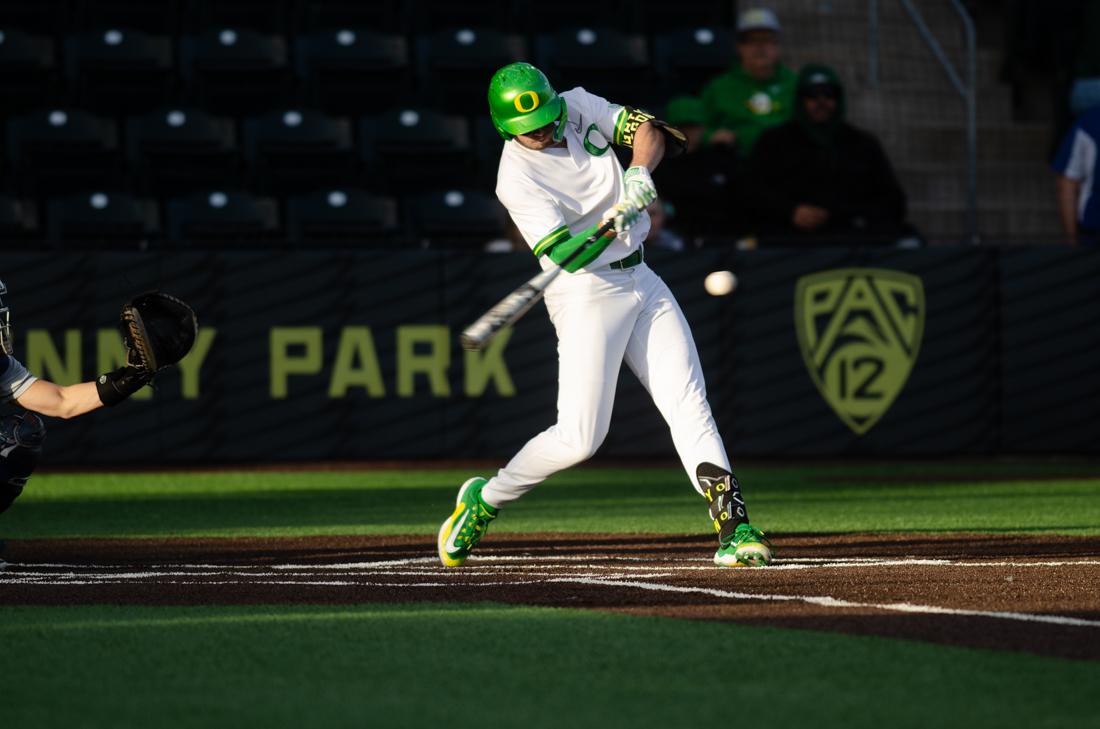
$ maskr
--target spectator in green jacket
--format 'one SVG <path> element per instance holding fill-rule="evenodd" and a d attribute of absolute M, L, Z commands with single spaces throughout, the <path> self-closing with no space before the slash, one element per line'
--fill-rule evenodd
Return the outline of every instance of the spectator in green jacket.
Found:
<path fill-rule="evenodd" d="M 780 62 L 779 38 L 780 26 L 775 14 L 770 9 L 757 8 L 743 11 L 737 22 L 737 62 L 725 73 L 711 80 L 702 90 L 702 98 L 706 111 L 706 136 L 708 144 L 734 146 L 740 158 L 747 158 L 758 136 L 767 128 L 789 120 L 792 116 L 797 78 L 795 73 Z"/>

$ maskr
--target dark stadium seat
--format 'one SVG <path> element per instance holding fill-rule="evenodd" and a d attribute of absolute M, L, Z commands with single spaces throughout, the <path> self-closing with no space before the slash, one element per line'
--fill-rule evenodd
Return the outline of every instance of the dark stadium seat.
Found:
<path fill-rule="evenodd" d="M 243 124 L 243 143 L 253 188 L 267 192 L 303 191 L 325 185 L 342 185 L 354 182 L 358 164 L 351 123 L 347 118 L 327 116 L 320 111 L 300 110 L 284 110 L 246 119 Z"/>
<path fill-rule="evenodd" d="M 168 102 L 174 94 L 173 50 L 171 37 L 150 35 L 140 31 L 113 28 L 76 33 L 65 39 L 65 75 L 75 93 L 75 100 L 79 107 L 110 115 L 141 113 Z"/>
<path fill-rule="evenodd" d="M 360 152 L 367 167 L 367 182 L 383 189 L 408 190 L 423 190 L 451 184 L 471 176 L 474 170 L 468 123 L 464 117 L 446 115 L 426 108 L 408 108 L 393 110 L 377 117 L 364 117 L 359 123 L 360 141 Z"/>
<path fill-rule="evenodd" d="M 293 77 L 289 67 L 287 45 L 284 38 L 246 29 L 221 28 L 184 37 L 181 42 L 181 71 L 193 102 L 212 113 L 237 115 L 262 112 L 291 105 L 294 97 Z"/>
<path fill-rule="evenodd" d="M 158 0 L 154 3 L 147 0 L 77 0 L 74 15 L 77 28 L 100 29 L 113 27 L 171 36 L 179 32 L 182 0 Z"/>
<path fill-rule="evenodd" d="M 44 35 L 32 35 L 14 28 L 0 28 L 0 93 L 3 99 L 3 107 L 6 113 L 19 112 L 44 106 L 58 105 L 61 101 L 60 88 L 60 73 L 55 58 L 54 40 Z"/>
<path fill-rule="evenodd" d="M 661 78 L 665 98 L 682 94 L 698 94 L 705 83 L 730 67 L 735 57 L 732 33 L 728 29 L 711 27 L 694 28 L 674 30 L 654 36 L 653 44 L 654 50 L 653 57 L 654 65 Z"/>
<path fill-rule="evenodd" d="M 48 201 L 46 218 L 47 238 L 54 242 L 65 242 L 66 247 L 109 249 L 144 249 L 148 247 L 149 239 L 159 233 L 159 215 L 156 203 L 152 200 L 136 198 L 128 194 L 119 192 L 87 192 Z"/>
<path fill-rule="evenodd" d="M 704 27 L 731 28 L 735 22 L 734 8 L 739 4 L 709 0 L 678 0 L 672 3 L 665 0 L 635 0 L 629 4 L 638 19 L 634 26 L 643 31 L 657 32 Z M 758 3 L 740 3 L 741 9 L 761 5 L 768 6 L 767 1 Z"/>
<path fill-rule="evenodd" d="M 390 33 L 405 33 L 409 30 L 407 21 L 411 4 L 401 0 L 300 0 L 300 8 L 297 20 L 301 27 L 308 31 L 312 31 L 356 27 L 369 28 L 377 32 Z"/>
<path fill-rule="evenodd" d="M 638 16 L 633 7 L 641 0 L 608 0 L 598 3 L 593 3 L 588 0 L 557 0 L 551 3 L 520 3 L 516 21 L 528 34 L 550 33 L 581 24 L 604 27 L 613 27 L 629 31 L 639 30 L 635 24 Z"/>
<path fill-rule="evenodd" d="M 382 111 L 396 104 L 409 102 L 414 98 L 412 71 L 405 37 L 393 34 L 382 34 L 362 28 L 345 28 L 312 32 L 298 37 L 294 40 L 297 74 L 305 83 L 305 104 L 334 113 L 353 114 Z"/>
<path fill-rule="evenodd" d="M 74 191 L 93 188 L 110 189 L 119 187 L 122 167 L 119 153 L 118 132 L 114 121 L 75 109 L 44 109 L 8 120 L 6 127 L 6 146 L 8 161 L 9 189 L 25 193 L 57 192 Z"/>
<path fill-rule="evenodd" d="M 227 247 L 270 247 L 281 235 L 278 205 L 274 198 L 253 195 L 247 192 L 212 190 L 169 200 L 166 205 L 166 225 L 169 238 L 172 244 L 185 247 L 189 241 L 201 240 Z"/>
<path fill-rule="evenodd" d="M 493 28 L 500 31 L 515 30 L 529 7 L 527 2 L 503 0 L 465 0 L 459 3 L 452 0 L 417 0 L 405 4 L 409 18 L 408 24 L 412 32 L 417 35 L 431 33 L 449 28 Z"/>
<path fill-rule="evenodd" d="M 126 157 L 134 176 L 135 183 L 142 192 L 165 196 L 222 186 L 239 186 L 243 181 L 243 168 L 236 144 L 235 126 L 232 120 L 210 116 L 206 112 L 192 108 L 160 110 L 126 120 Z"/>
<path fill-rule="evenodd" d="M 414 237 L 420 244 L 435 247 L 458 247 L 482 250 L 489 241 L 505 237 L 504 222 L 506 213 L 495 197 L 481 190 L 469 189 L 452 189 L 411 196 L 407 201 Z"/>
<path fill-rule="evenodd" d="M 184 28 L 193 32 L 210 29 L 237 28 L 244 28 L 268 34 L 287 34 L 293 26 L 294 8 L 294 0 L 185 0 L 184 15 Z"/>
<path fill-rule="evenodd" d="M 0 246 L 6 247 L 36 239 L 39 233 L 39 228 L 36 205 L 32 202 L 5 195 L 0 195 L 0 238 L 3 242 Z"/>
<path fill-rule="evenodd" d="M 542 34 L 536 37 L 536 55 L 539 65 L 559 92 L 578 86 L 615 103 L 646 107 L 653 106 L 661 100 L 655 84 L 656 79 L 650 64 L 645 38 L 640 35 L 624 33 L 611 27 L 595 28 L 580 28 L 572 27 L 549 34 Z"/>
<path fill-rule="evenodd" d="M 417 39 L 417 64 L 425 102 L 438 109 L 467 114 L 483 114 L 487 111 L 486 90 L 493 73 L 502 66 L 528 56 L 526 43 L 521 36 L 486 28 L 472 28 L 467 27 L 441 30 Z"/>
<path fill-rule="evenodd" d="M 484 113 L 474 116 L 472 125 L 474 150 L 476 162 L 476 178 L 486 189 L 491 190 L 495 188 L 497 172 L 504 142 L 496 130 L 486 109 Z"/>
<path fill-rule="evenodd" d="M 0 28 L 16 28 L 36 34 L 45 35 L 62 34 L 69 30 L 72 20 L 70 0 L 34 0 L 22 2 L 17 0 L 5 0 L 0 3 Z"/>
<path fill-rule="evenodd" d="M 373 195 L 363 190 L 342 188 L 324 190 L 289 198 L 287 202 L 286 224 L 288 236 L 293 243 L 308 246 L 312 244 L 339 245 L 362 247 L 399 244 L 403 242 L 404 232 L 399 221 L 396 201 L 390 197 Z"/>

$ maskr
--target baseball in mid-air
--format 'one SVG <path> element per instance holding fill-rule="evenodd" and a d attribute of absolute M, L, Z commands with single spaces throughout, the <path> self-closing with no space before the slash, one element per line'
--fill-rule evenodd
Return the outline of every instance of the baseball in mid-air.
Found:
<path fill-rule="evenodd" d="M 707 275 L 704 282 L 705 289 L 711 296 L 725 296 L 733 292 L 737 286 L 737 277 L 730 271 L 725 270 L 713 272 Z"/>

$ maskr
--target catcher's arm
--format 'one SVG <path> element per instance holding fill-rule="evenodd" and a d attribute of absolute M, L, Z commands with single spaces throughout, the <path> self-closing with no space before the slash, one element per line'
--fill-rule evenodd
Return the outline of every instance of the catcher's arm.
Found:
<path fill-rule="evenodd" d="M 38 379 L 15 400 L 21 408 L 51 417 L 72 418 L 104 406 L 115 406 L 152 381 L 157 372 L 176 363 L 188 353 L 197 335 L 197 321 L 191 307 L 177 298 L 158 292 L 151 292 L 134 298 L 122 308 L 119 325 L 127 351 L 127 365 L 99 376 L 95 381 L 65 386 Z"/>
<path fill-rule="evenodd" d="M 45 380 L 36 380 L 16 401 L 20 407 L 43 415 L 68 419 L 81 415 L 101 407 L 102 403 L 95 382 L 88 382 L 65 386 L 61 386 Z"/>

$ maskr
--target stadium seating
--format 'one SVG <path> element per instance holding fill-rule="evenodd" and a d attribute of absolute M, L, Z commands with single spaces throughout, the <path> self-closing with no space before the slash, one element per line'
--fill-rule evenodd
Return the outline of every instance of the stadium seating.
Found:
<path fill-rule="evenodd" d="M 127 119 L 125 127 L 126 155 L 136 187 L 144 194 L 171 195 L 219 186 L 237 186 L 243 183 L 242 164 L 237 150 L 235 126 L 231 119 L 214 117 L 194 107 L 153 111 L 144 115 Z"/>
<path fill-rule="evenodd" d="M 5 195 L 0 195 L 0 238 L 6 247 L 14 243 L 21 243 L 35 238 L 38 234 L 39 229 L 36 206 L 31 202 Z"/>
<path fill-rule="evenodd" d="M 653 38 L 654 65 L 661 78 L 663 95 L 665 99 L 682 94 L 698 94 L 706 83 L 715 76 L 729 69 L 735 57 L 733 34 L 727 29 L 719 27 L 701 26 L 692 28 L 683 28 L 658 34 Z"/>
<path fill-rule="evenodd" d="M 637 34 L 627 34 L 613 28 L 570 27 L 548 34 L 541 34 L 536 37 L 535 52 L 540 68 L 555 80 L 556 88 L 561 91 L 580 86 L 613 102 L 635 106 L 653 106 L 660 101 L 655 75 L 650 64 L 645 38 Z"/>
<path fill-rule="evenodd" d="M 244 123 L 244 141 L 245 157 L 250 169 L 252 188 L 264 192 L 303 191 L 323 186 L 351 184 L 356 180 L 357 155 L 352 136 L 352 125 L 347 118 L 329 117 L 320 112 L 307 110 L 285 110 L 247 119 Z"/>
<path fill-rule="evenodd" d="M 46 36 L 65 33 L 69 30 L 72 18 L 69 0 L 35 0 L 31 2 L 18 2 L 10 1 L 0 2 L 0 28 L 17 28 L 32 33 Z"/>
<path fill-rule="evenodd" d="M 289 32 L 294 13 L 294 0 L 185 0 L 184 14 L 186 30 L 196 31 L 209 29 L 244 28 L 270 35 L 282 35 Z"/>
<path fill-rule="evenodd" d="M 490 28 L 503 31 L 515 27 L 523 21 L 522 17 L 532 4 L 524 2 L 501 2 L 501 0 L 469 0 L 459 3 L 448 0 L 419 0 L 405 4 L 408 15 L 406 26 L 412 34 L 421 36 L 445 29 L 470 28 Z"/>
<path fill-rule="evenodd" d="M 288 236 L 293 240 L 301 241 L 303 245 L 342 245 L 357 247 L 394 245 L 403 243 L 404 233 L 398 217 L 397 203 L 393 198 L 373 195 L 361 189 L 340 188 L 324 190 L 288 198 L 286 215 Z"/>
<path fill-rule="evenodd" d="M 405 33 L 408 28 L 408 17 L 415 7 L 410 3 L 399 0 L 372 0 L 368 2 L 361 0 L 301 0 L 301 6 L 297 18 L 301 28 L 307 32 L 327 29 L 357 27 L 370 28 L 378 32 L 395 33 Z"/>
<path fill-rule="evenodd" d="M 402 191 L 432 189 L 452 185 L 454 181 L 473 178 L 474 168 L 468 121 L 464 117 L 447 115 L 427 108 L 407 108 L 393 110 L 379 116 L 362 118 L 359 124 L 360 152 L 367 169 L 366 181 L 372 187 Z"/>
<path fill-rule="evenodd" d="M 420 37 L 416 49 L 420 83 L 425 101 L 437 109 L 472 115 L 484 115 L 487 109 L 486 92 L 487 81 L 497 69 L 515 60 L 527 57 L 527 45 L 521 36 L 488 28 L 461 27 L 442 30 Z"/>
<path fill-rule="evenodd" d="M 174 36 L 180 29 L 181 0 L 158 0 L 152 3 L 147 0 L 76 0 L 74 14 L 75 28 L 99 29 L 114 28 L 137 30 L 156 35 Z"/>
<path fill-rule="evenodd" d="M 166 206 L 166 220 L 168 237 L 172 244 L 185 246 L 197 241 L 226 247 L 247 246 L 269 247 L 278 243 L 280 232 L 279 206 L 274 198 L 258 196 L 246 192 L 214 190 L 169 200 Z"/>
<path fill-rule="evenodd" d="M 74 102 L 80 107 L 109 115 L 127 114 L 147 111 L 168 102 L 173 94 L 174 67 L 172 40 L 167 36 L 153 36 L 140 31 L 112 29 L 79 32 L 65 39 L 65 75 L 75 94 Z"/>
<path fill-rule="evenodd" d="M 8 187 L 16 192 L 33 194 L 84 190 L 94 188 L 114 189 L 120 185 L 122 169 L 119 151 L 117 127 L 112 120 L 74 109 L 44 109 L 7 120 L 6 147 L 10 165 Z"/>
<path fill-rule="evenodd" d="M 400 245 L 416 222 L 412 195 L 456 188 L 493 192 L 501 144 L 488 119 L 485 90 L 492 71 L 513 60 L 529 60 L 544 69 L 559 92 L 579 85 L 610 100 L 660 113 L 671 96 L 694 94 L 732 62 L 735 3 L 686 0 L 676 3 L 570 0 L 539 4 L 507 0 L 191 0 L 0 0 L 0 126 L 5 139 L 0 158 L 0 194 L 37 209 L 40 225 L 27 227 L 8 209 L 6 227 L 45 237 L 49 200 L 104 189 L 157 200 L 165 211 L 169 199 L 215 189 L 264 195 L 289 215 L 292 199 L 322 197 L 337 188 L 348 192 L 348 210 L 359 204 L 353 190 L 398 201 L 401 223 L 391 245 Z M 865 8 L 858 0 L 806 3 L 797 0 L 768 0 L 783 24 L 783 58 L 793 69 L 811 60 L 833 64 L 849 84 L 848 113 L 853 122 L 879 134 L 911 198 L 909 207 L 921 229 L 949 231 L 963 227 L 964 192 L 959 192 L 963 108 L 901 7 L 881 6 L 880 84 L 867 82 Z M 1010 120 L 1009 92 L 998 80 L 999 58 L 987 34 L 977 56 L 981 136 L 979 187 L 990 210 L 979 217 L 984 231 L 992 234 L 1046 232 L 1058 227 L 1053 198 L 1044 187 L 1049 127 Z M 954 59 L 958 14 L 949 8 L 923 11 Z M 281 226 L 276 222 L 263 236 L 302 235 L 303 225 Z M 304 126 L 292 129 L 279 120 L 288 109 L 303 114 Z M 681 235 L 691 226 L 682 217 L 671 222 Z"/>
<path fill-rule="evenodd" d="M 222 28 L 184 37 L 181 42 L 181 74 L 187 86 L 190 100 L 197 105 L 215 114 L 241 115 L 259 113 L 276 108 L 290 106 L 294 98 L 294 88 L 286 41 L 283 37 L 263 34 L 249 29 Z"/>
<path fill-rule="evenodd" d="M 55 59 L 55 49 L 53 40 L 45 36 L 30 34 L 16 28 L 0 27 L 0 93 L 4 100 L 3 106 L 7 113 L 16 113 L 46 106 L 54 106 L 60 104 L 60 75 Z"/>
<path fill-rule="evenodd" d="M 413 238 L 422 245 L 483 249 L 488 241 L 504 237 L 504 210 L 493 196 L 477 189 L 453 189 L 411 196 L 408 202 Z"/>
<path fill-rule="evenodd" d="M 413 78 L 406 41 L 403 36 L 377 33 L 365 28 L 344 28 L 312 32 L 295 39 L 296 72 L 306 88 L 304 103 L 332 113 L 353 114 L 382 111 L 398 103 L 413 102 Z"/>
<path fill-rule="evenodd" d="M 159 209 L 154 201 L 137 198 L 125 193 L 113 192 L 93 192 L 52 199 L 47 205 L 47 239 L 54 242 L 66 241 L 70 247 L 113 248 L 130 247 L 140 249 L 148 247 L 149 239 L 160 232 Z"/>

